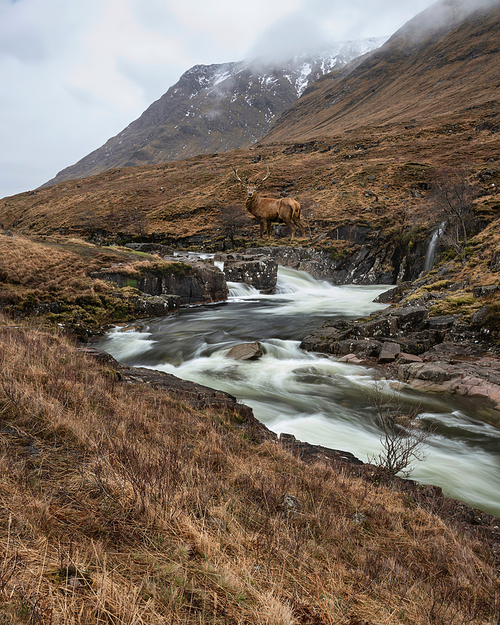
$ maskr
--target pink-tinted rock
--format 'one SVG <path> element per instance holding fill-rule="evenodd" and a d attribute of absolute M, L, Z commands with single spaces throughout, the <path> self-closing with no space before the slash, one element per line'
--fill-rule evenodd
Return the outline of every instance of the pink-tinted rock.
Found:
<path fill-rule="evenodd" d="M 398 359 L 398 363 L 402 365 L 405 364 L 415 363 L 419 363 L 423 362 L 422 358 L 416 355 L 403 352 L 401 352 Z"/>
<path fill-rule="evenodd" d="M 339 362 L 356 365 L 365 365 L 366 361 L 357 357 L 356 354 L 352 353 L 346 355 L 339 358 Z"/>

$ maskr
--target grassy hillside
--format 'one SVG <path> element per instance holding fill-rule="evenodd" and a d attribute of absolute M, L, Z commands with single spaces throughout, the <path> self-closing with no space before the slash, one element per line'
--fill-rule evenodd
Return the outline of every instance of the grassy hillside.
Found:
<path fill-rule="evenodd" d="M 456 18 L 465 8 L 468 13 L 475 3 L 459 0 L 448 2 L 443 0 L 432 5 L 401 28 L 382 46 L 361 63 L 327 75 L 312 85 L 298 102 L 277 119 L 264 141 L 273 142 L 293 139 L 303 141 L 365 127 L 380 127 L 396 123 L 409 124 L 441 119 L 451 124 L 462 123 L 477 111 L 493 105 L 491 128 L 498 127 L 498 68 L 500 56 L 498 33 L 500 22 L 500 7 L 498 2 L 491 2 L 489 8 L 478 9 L 458 24 Z"/>
<path fill-rule="evenodd" d="M 159 260 L 159 257 L 116 247 L 103 248 L 79 239 L 59 237 L 43 237 L 41 241 L 18 235 L 12 237 L 0 235 L 0 309 L 13 319 L 36 318 L 40 326 L 65 328 L 69 333 L 84 339 L 101 330 L 102 326 L 145 316 L 140 307 L 144 295 L 131 285 L 138 281 L 133 279 L 147 272 L 159 272 L 176 274 L 195 271 L 185 264 Z M 131 276 L 130 285 L 122 288 L 100 279 L 94 278 L 91 274 L 111 267 Z"/>
<path fill-rule="evenodd" d="M 27 326 L 13 327 L 8 319 L 0 318 L 0 509 L 0 618 L 2 623 L 113 623 L 328 624 L 373 625 L 381 623 L 494 623 L 498 610 L 498 586 L 491 556 L 482 544 L 415 503 L 410 495 L 374 485 L 325 464 L 306 466 L 275 443 L 255 444 L 238 430 L 236 415 L 207 408 L 201 411 L 148 386 L 125 384 L 109 364 L 96 362 L 58 334 Z"/>
<path fill-rule="evenodd" d="M 19 233 L 43 235 L 59 234 L 90 238 L 95 241 L 153 240 L 183 247 L 193 245 L 216 249 L 220 233 L 220 208 L 235 204 L 244 205 L 245 193 L 235 179 L 231 168 L 238 167 L 240 174 L 263 179 L 268 164 L 272 172 L 263 189 L 263 194 L 275 197 L 285 194 L 295 197 L 303 204 L 303 219 L 309 219 L 313 240 L 322 234 L 331 242 L 334 228 L 344 225 L 363 224 L 383 232 L 395 226 L 405 232 L 438 224 L 439 215 L 433 214 L 426 202 L 434 168 L 461 165 L 468 168 L 471 177 L 478 176 L 484 170 L 493 170 L 493 176 L 483 183 L 482 211 L 496 217 L 499 205 L 498 196 L 500 149 L 499 133 L 493 132 L 485 120 L 496 115 L 496 105 L 492 103 L 471 112 L 460 122 L 452 123 L 449 118 L 409 124 L 394 124 L 379 128 L 363 128 L 340 135 L 304 143 L 284 143 L 210 156 L 200 156 L 159 166 L 110 170 L 93 177 L 63 183 L 0 200 L 0 224 Z M 255 226 L 242 233 L 248 241 L 255 241 L 259 229 Z"/>

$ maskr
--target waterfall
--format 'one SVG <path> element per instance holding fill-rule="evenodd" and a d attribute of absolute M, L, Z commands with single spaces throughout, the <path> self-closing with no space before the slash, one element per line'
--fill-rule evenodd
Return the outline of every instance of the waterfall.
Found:
<path fill-rule="evenodd" d="M 425 259 L 423 271 L 425 273 L 429 272 L 433 267 L 436 254 L 436 251 L 439 239 L 443 232 L 444 227 L 445 223 L 443 222 L 434 232 L 430 240 Z"/>

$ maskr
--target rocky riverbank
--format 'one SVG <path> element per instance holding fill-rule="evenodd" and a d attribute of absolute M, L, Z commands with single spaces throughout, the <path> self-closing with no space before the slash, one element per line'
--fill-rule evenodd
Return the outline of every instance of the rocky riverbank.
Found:
<path fill-rule="evenodd" d="M 257 443 L 271 442 L 284 448 L 307 464 L 326 463 L 339 472 L 361 477 L 378 487 L 380 473 L 375 466 L 363 462 L 350 453 L 300 441 L 290 434 L 282 433 L 279 437 L 256 419 L 251 408 L 240 403 L 230 394 L 181 379 L 169 374 L 151 369 L 131 367 L 120 363 L 107 353 L 88 347 L 81 347 L 81 352 L 96 359 L 100 364 L 105 364 L 120 383 L 130 385 L 148 385 L 164 392 L 170 396 L 198 409 L 212 408 L 233 414 L 232 426 L 241 431 Z M 429 485 L 420 485 L 415 481 L 392 476 L 385 484 L 398 491 L 404 492 L 413 505 L 417 504 L 458 527 L 472 539 L 479 540 L 487 545 L 495 560 L 497 567 L 500 571 L 500 520 L 481 511 L 476 510 L 460 501 L 444 496 L 440 487 Z"/>
<path fill-rule="evenodd" d="M 433 304 L 443 300 L 443 293 L 425 292 L 425 296 L 415 297 L 425 281 L 418 284 L 402 285 L 382 295 L 378 301 L 394 302 L 389 308 L 367 319 L 353 320 L 330 320 L 303 339 L 301 346 L 305 350 L 331 354 L 353 364 L 376 364 L 386 367 L 401 381 L 421 391 L 451 393 L 487 401 L 496 411 L 500 411 L 500 359 L 497 346 L 486 323 L 489 316 L 489 297 L 492 292 L 491 288 L 478 288 L 473 290 L 473 295 L 468 295 L 476 309 L 469 323 L 463 313 L 435 315 Z M 448 291 L 455 289 L 456 283 L 451 283 Z"/>

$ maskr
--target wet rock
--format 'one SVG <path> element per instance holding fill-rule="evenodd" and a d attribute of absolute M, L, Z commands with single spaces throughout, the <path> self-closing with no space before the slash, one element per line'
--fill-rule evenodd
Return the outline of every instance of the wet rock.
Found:
<path fill-rule="evenodd" d="M 469 362 L 464 360 L 456 364 L 448 361 L 439 361 L 420 363 L 402 364 L 398 371 L 398 377 L 412 386 L 421 390 L 453 393 L 486 400 L 494 406 L 496 410 L 500 410 L 500 360 L 492 357 L 483 357 Z"/>
<path fill-rule="evenodd" d="M 276 261 L 268 256 L 262 255 L 257 256 L 236 254 L 229 254 L 227 255 L 219 255 L 217 259 L 224 262 L 224 267 L 223 271 L 227 281 L 236 282 L 243 282 L 265 293 L 272 292 L 276 286 L 277 278 L 278 265 Z"/>
<path fill-rule="evenodd" d="M 398 359 L 398 363 L 401 365 L 405 364 L 409 364 L 417 362 L 423 362 L 422 358 L 416 355 L 403 352 L 400 352 Z"/>
<path fill-rule="evenodd" d="M 246 361 L 249 360 L 256 360 L 262 357 L 263 353 L 262 347 L 259 342 L 254 342 L 252 343 L 248 343 L 237 345 L 230 349 L 226 356 L 233 359 Z"/>
<path fill-rule="evenodd" d="M 396 343 L 388 342 L 383 342 L 378 358 L 379 363 L 387 363 L 395 361 L 399 355 L 401 350 L 400 345 Z"/>
<path fill-rule="evenodd" d="M 456 320 L 459 319 L 459 315 L 447 315 L 445 316 L 438 316 L 429 318 L 428 323 L 429 329 L 433 329 L 442 330 L 452 327 Z"/>
<path fill-rule="evenodd" d="M 343 362 L 348 364 L 357 365 L 366 365 L 367 361 L 359 358 L 353 353 L 345 355 L 340 358 L 339 357 L 339 362 Z"/>
<path fill-rule="evenodd" d="M 381 294 L 373 300 L 376 303 L 389 303 L 398 302 L 404 292 L 412 284 L 409 282 L 404 282 L 393 288 L 388 290 Z"/>
<path fill-rule="evenodd" d="M 386 318 L 378 319 L 373 321 L 360 324 L 352 330 L 355 335 L 366 338 L 373 337 L 391 337 L 395 335 L 398 328 L 398 321 L 392 317 L 388 317 Z"/>
<path fill-rule="evenodd" d="M 337 356 L 345 356 L 349 354 L 354 354 L 358 357 L 365 358 L 373 357 L 377 358 L 380 352 L 382 345 L 380 341 L 364 339 L 358 340 L 353 340 L 347 339 L 340 341 L 336 341 L 328 345 L 331 353 Z"/>
<path fill-rule="evenodd" d="M 424 330 L 427 322 L 428 312 L 426 308 L 421 306 L 410 306 L 404 308 L 382 312 L 376 318 L 369 321 L 352 321 L 344 320 L 338 323 L 327 323 L 314 331 L 302 341 L 301 348 L 310 351 L 318 351 L 343 356 L 353 353 L 360 357 L 379 357 L 380 350 L 385 339 L 391 339 L 390 342 L 399 344 L 402 351 L 419 354 L 428 350 L 437 342 L 443 340 L 443 336 L 438 331 Z"/>
<path fill-rule="evenodd" d="M 466 360 L 471 360 L 476 355 L 480 355 L 480 349 L 469 344 L 459 344 L 449 341 L 444 341 L 436 345 L 435 345 L 427 351 L 421 354 L 422 359 L 426 361 L 434 361 L 453 362 L 457 360 L 461 361 Z"/>
<path fill-rule="evenodd" d="M 428 317 L 428 311 L 426 307 L 420 306 L 409 306 L 394 310 L 391 310 L 389 314 L 393 318 L 397 319 L 398 327 L 399 330 L 406 330 L 410 328 L 414 329 Z"/>
<path fill-rule="evenodd" d="M 445 364 L 437 363 L 412 363 L 399 366 L 398 376 L 401 380 L 412 383 L 416 380 L 422 381 L 434 385 L 440 385 L 453 379 L 460 377 L 459 373 Z"/>
<path fill-rule="evenodd" d="M 443 340 L 443 333 L 436 331 L 424 330 L 419 332 L 414 332 L 408 331 L 401 337 L 397 337 L 397 341 L 400 345 L 403 351 L 417 355 L 421 355 Z"/>
<path fill-rule="evenodd" d="M 331 449 L 319 445 L 315 445 L 297 440 L 295 436 L 287 433 L 281 433 L 279 439 L 280 444 L 288 451 L 299 457 L 310 465 L 315 462 L 322 461 L 338 465 L 355 465 L 360 466 L 365 464 L 349 452 Z"/>

